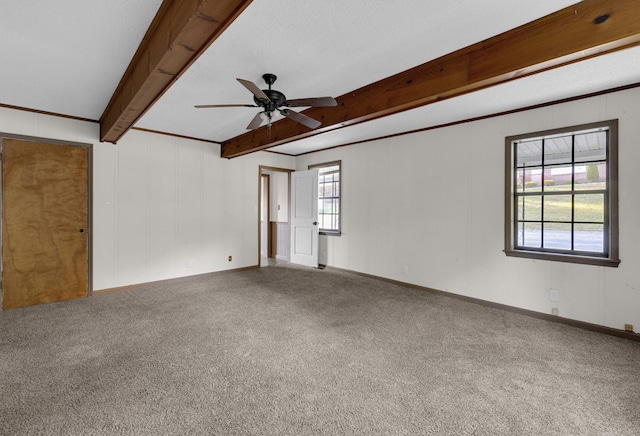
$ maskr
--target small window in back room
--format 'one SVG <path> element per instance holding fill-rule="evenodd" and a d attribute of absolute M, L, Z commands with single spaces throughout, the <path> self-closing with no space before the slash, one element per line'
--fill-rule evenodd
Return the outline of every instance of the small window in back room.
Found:
<path fill-rule="evenodd" d="M 340 199 L 341 177 L 341 161 L 332 162 L 314 165 L 310 165 L 309 169 L 317 168 L 319 172 L 318 219 L 320 233 L 331 235 L 340 235 Z"/>

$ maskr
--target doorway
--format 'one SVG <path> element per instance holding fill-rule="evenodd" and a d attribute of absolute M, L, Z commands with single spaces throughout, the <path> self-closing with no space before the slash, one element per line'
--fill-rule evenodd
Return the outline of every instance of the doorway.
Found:
<path fill-rule="evenodd" d="M 261 266 L 265 266 L 265 263 L 268 263 L 268 259 L 273 257 L 272 239 L 270 233 L 271 209 L 270 205 L 271 201 L 270 186 L 270 174 L 261 174 L 261 194 L 260 217 L 260 250 Z"/>
<path fill-rule="evenodd" d="M 0 146 L 2 154 L 1 216 L 2 224 L 2 309 L 8 309 L 85 297 L 90 294 L 90 191 L 91 145 L 39 139 L 0 134 Z"/>
<path fill-rule="evenodd" d="M 293 170 L 264 166 L 259 166 L 259 173 L 259 233 L 259 265 L 263 267 L 279 263 L 289 262 L 290 258 L 289 236 L 290 230 L 289 218 L 290 190 L 290 174 Z"/>

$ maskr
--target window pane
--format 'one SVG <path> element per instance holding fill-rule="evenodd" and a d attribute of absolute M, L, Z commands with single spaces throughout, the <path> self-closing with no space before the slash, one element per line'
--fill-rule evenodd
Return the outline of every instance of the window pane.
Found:
<path fill-rule="evenodd" d="M 321 184 L 321 197 L 332 197 L 334 196 L 333 191 L 333 184 L 331 183 Z"/>
<path fill-rule="evenodd" d="M 602 161 L 606 160 L 606 151 L 607 131 L 600 131 L 598 132 L 594 132 L 575 135 L 575 162 Z"/>
<path fill-rule="evenodd" d="M 541 248 L 541 240 L 542 230 L 541 232 L 542 225 L 539 223 L 518 223 L 517 245 L 521 247 L 537 248 Z"/>
<path fill-rule="evenodd" d="M 604 194 L 576 194 L 574 200 L 574 221 L 579 222 L 583 222 L 604 223 Z"/>
<path fill-rule="evenodd" d="M 549 168 L 545 170 L 544 181 L 544 190 L 548 192 L 569 191 L 572 189 L 572 185 L 573 165 L 561 165 Z"/>
<path fill-rule="evenodd" d="M 329 214 L 333 213 L 333 208 L 334 200 L 330 199 L 324 199 L 323 202 L 321 210 L 322 215 L 323 214 Z"/>
<path fill-rule="evenodd" d="M 567 163 L 571 163 L 572 159 L 572 135 L 565 136 L 545 139 L 544 144 L 544 164 L 547 165 Z"/>
<path fill-rule="evenodd" d="M 323 215 L 322 220 L 322 228 L 327 229 L 331 229 L 333 228 L 332 223 L 332 216 L 330 215 Z"/>
<path fill-rule="evenodd" d="M 518 192 L 524 191 L 525 192 L 536 192 L 542 190 L 542 170 L 539 168 L 528 168 L 524 169 L 518 170 L 517 177 Z"/>
<path fill-rule="evenodd" d="M 565 224 L 553 223 L 549 224 L 545 223 L 544 230 L 544 241 L 543 248 L 567 250 L 571 250 L 571 224 Z"/>
<path fill-rule="evenodd" d="M 515 180 L 516 192 L 522 192 L 524 191 L 524 187 L 525 171 L 524 169 L 517 169 L 515 175 Z"/>
<path fill-rule="evenodd" d="M 516 197 L 517 201 L 517 205 L 516 218 L 517 221 L 521 221 L 524 220 L 524 197 L 520 196 Z"/>
<path fill-rule="evenodd" d="M 521 167 L 540 166 L 542 163 L 542 140 L 535 140 L 531 141 L 524 141 L 517 143 L 516 149 L 517 157 L 517 167 Z"/>
<path fill-rule="evenodd" d="M 542 196 L 535 196 L 529 196 L 523 197 L 522 206 L 521 204 L 522 210 L 518 212 L 518 216 L 522 216 L 522 219 L 526 221 L 542 221 L 542 215 L 541 213 L 542 209 Z"/>
<path fill-rule="evenodd" d="M 574 231 L 574 249 L 580 251 L 600 252 L 600 253 L 604 252 L 604 226 L 595 224 L 576 224 Z"/>
<path fill-rule="evenodd" d="M 328 227 L 330 224 L 330 222 L 327 215 L 320 215 L 320 228 L 328 228 Z"/>
<path fill-rule="evenodd" d="M 571 222 L 571 195 L 548 195 L 544 197 L 544 221 L 558 221 Z"/>
<path fill-rule="evenodd" d="M 595 162 L 586 164 L 576 165 L 576 189 L 584 190 L 589 189 L 604 189 L 606 188 L 605 184 L 607 175 L 606 172 L 606 163 L 602 162 Z"/>

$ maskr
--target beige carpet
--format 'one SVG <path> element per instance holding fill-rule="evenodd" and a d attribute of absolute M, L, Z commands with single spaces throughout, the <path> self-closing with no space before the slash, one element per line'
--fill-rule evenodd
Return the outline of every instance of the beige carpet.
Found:
<path fill-rule="evenodd" d="M 509 313 L 341 272 L 289 266 L 274 266 L 67 302 L 0 312 L 0 434 L 5 435 L 277 435 L 350 434 L 365 435 L 640 435 L 640 343 L 620 339 Z"/>

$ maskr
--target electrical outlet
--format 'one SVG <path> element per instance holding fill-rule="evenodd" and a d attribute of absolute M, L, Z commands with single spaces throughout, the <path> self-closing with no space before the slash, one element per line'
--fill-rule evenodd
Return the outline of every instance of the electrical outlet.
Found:
<path fill-rule="evenodd" d="M 228 261 L 231 262 L 232 261 L 232 257 L 230 254 L 228 257 Z"/>
<path fill-rule="evenodd" d="M 559 291 L 552 289 L 550 289 L 549 292 L 549 301 L 556 302 L 560 301 L 559 300 Z"/>
<path fill-rule="evenodd" d="M 187 268 L 195 268 L 195 260 L 191 259 L 187 260 Z"/>
<path fill-rule="evenodd" d="M 630 332 L 634 332 L 633 325 L 631 324 L 626 324 L 624 325 L 625 331 Z"/>
<path fill-rule="evenodd" d="M 409 272 L 409 266 L 407 265 L 402 265 L 402 271 L 404 274 L 408 274 Z"/>

